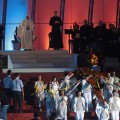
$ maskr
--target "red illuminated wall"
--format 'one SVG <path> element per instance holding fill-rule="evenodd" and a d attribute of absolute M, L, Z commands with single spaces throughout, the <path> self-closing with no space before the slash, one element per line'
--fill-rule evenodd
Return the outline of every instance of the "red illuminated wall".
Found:
<path fill-rule="evenodd" d="M 36 5 L 35 20 L 35 27 L 34 31 L 37 38 L 34 42 L 34 48 L 37 50 L 48 50 L 49 43 L 48 34 L 51 30 L 51 28 L 49 25 L 49 20 L 51 16 L 53 16 L 54 9 L 55 11 L 56 9 L 59 13 L 60 7 L 60 0 L 35 0 L 37 1 Z M 66 0 L 65 7 L 64 20 L 64 24 L 63 28 L 65 29 L 70 28 L 70 27 L 75 21 L 80 25 L 82 25 L 84 19 L 88 19 L 88 12 L 89 4 L 89 0 Z M 108 24 L 111 23 L 115 23 L 116 21 L 116 16 L 117 0 L 94 0 L 94 4 L 93 19 L 94 24 L 97 25 L 99 20 L 102 20 Z M 63 33 L 63 37 L 64 47 L 65 50 L 68 50 L 68 36 Z M 30 14 L 32 2 L 32 0 L 29 0 L 29 7 L 28 14 Z"/>
<path fill-rule="evenodd" d="M 64 29 L 70 28 L 70 26 L 72 26 L 74 22 L 76 22 L 80 25 L 83 24 L 84 19 L 88 19 L 88 12 L 89 0 L 66 0 L 65 8 L 64 19 Z M 67 51 L 68 49 L 68 35 L 66 35 L 63 33 L 64 46 Z"/>
<path fill-rule="evenodd" d="M 103 20 L 107 25 L 107 27 L 109 23 L 114 23 L 115 25 L 116 20 L 116 16 L 117 4 L 117 0 L 94 0 L 94 4 L 93 19 L 93 23 L 96 25 L 94 26 L 98 25 L 99 20 Z"/>

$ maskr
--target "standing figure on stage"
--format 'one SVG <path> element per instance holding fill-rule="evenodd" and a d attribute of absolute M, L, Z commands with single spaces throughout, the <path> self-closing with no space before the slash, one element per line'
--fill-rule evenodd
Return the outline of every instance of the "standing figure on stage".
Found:
<path fill-rule="evenodd" d="M 81 92 L 77 92 L 76 96 L 74 100 L 74 106 L 73 104 L 74 111 L 76 114 L 76 120 L 84 120 L 85 104 L 85 99 L 81 96 Z"/>
<path fill-rule="evenodd" d="M 52 30 L 50 44 L 49 48 L 54 48 L 54 50 L 58 50 L 63 48 L 63 44 L 61 31 L 60 27 L 61 25 L 62 27 L 63 23 L 61 19 L 57 14 L 59 12 L 55 11 L 54 12 L 54 16 L 50 18 L 50 20 L 49 25 L 52 26 Z"/>
<path fill-rule="evenodd" d="M 46 98 L 46 114 L 47 120 L 51 120 L 53 116 L 51 115 L 54 113 L 55 109 L 55 102 L 56 104 L 53 94 L 53 92 L 51 82 L 50 84 L 49 82 L 48 87 Z"/>
<path fill-rule="evenodd" d="M 120 104 L 120 101 L 119 94 L 115 91 L 114 90 L 113 95 L 109 100 L 109 104 L 111 116 L 111 120 L 119 120 Z"/>
<path fill-rule="evenodd" d="M 88 83 L 89 77 L 87 74 L 85 77 L 86 78 L 82 80 L 82 90 L 83 96 L 85 99 L 85 110 L 86 112 L 91 111 L 93 106 L 92 103 L 92 86 Z"/>
<path fill-rule="evenodd" d="M 9 101 L 9 105 L 11 105 L 12 91 L 12 79 L 11 74 L 12 76 L 12 70 L 8 70 L 7 73 L 8 74 L 4 77 L 3 82 L 5 93 L 7 96 Z"/>
<path fill-rule="evenodd" d="M 108 88 L 109 92 L 111 93 L 109 94 L 112 94 L 113 88 L 114 79 L 111 75 L 111 73 L 107 73 L 108 83 L 109 83 Z"/>
<path fill-rule="evenodd" d="M 97 103 L 96 110 L 96 114 L 98 118 L 98 120 L 108 120 L 109 118 L 109 110 L 108 112 L 109 108 L 109 107 L 106 101 L 104 100 L 105 101 L 100 101 Z"/>
<path fill-rule="evenodd" d="M 15 78 L 12 82 L 12 86 L 13 100 L 13 106 L 14 112 L 17 112 L 17 104 L 18 102 L 19 109 L 19 113 L 20 113 L 24 112 L 22 110 L 22 105 L 24 98 L 24 93 L 23 86 L 24 88 L 22 80 L 20 79 L 20 75 L 21 74 L 17 73 L 15 74 Z"/>
<path fill-rule="evenodd" d="M 91 28 L 89 25 L 87 20 L 84 20 L 84 25 L 81 26 L 80 31 L 80 49 L 82 53 L 83 53 L 86 48 L 88 47 L 90 50 L 89 46 L 90 42 Z"/>
<path fill-rule="evenodd" d="M 72 80 L 71 76 L 72 78 L 74 74 L 75 73 L 69 72 L 68 72 L 65 77 L 63 81 L 60 85 L 60 89 L 64 90 L 65 91 L 65 95 L 68 95 L 68 99 L 69 97 L 68 102 L 68 110 L 71 111 L 72 109 L 73 104 L 72 106 L 73 101 L 73 97 L 76 95 L 74 95 L 74 91 L 72 91 L 69 95 L 69 93 L 72 89 L 73 88 L 73 84 L 71 80 Z M 74 80 L 75 79 L 73 79 L 73 80 Z"/>
<path fill-rule="evenodd" d="M 66 120 L 67 120 L 67 103 L 68 97 L 66 96 L 65 95 L 64 91 L 62 90 L 58 99 L 57 102 L 56 106 L 57 116 L 55 120 L 61 120 L 59 119 Z"/>
<path fill-rule="evenodd" d="M 80 50 L 79 52 L 80 48 L 80 32 L 79 25 L 75 22 L 73 25 L 73 29 L 72 36 L 73 42 L 72 40 L 73 44 L 73 48 L 72 52 L 76 54 L 79 54 Z"/>
<path fill-rule="evenodd" d="M 54 120 L 61 120 L 59 119 L 66 120 L 67 120 L 67 108 L 66 99 L 64 97 L 60 103 L 59 101 L 57 112 L 57 118 Z"/>
<path fill-rule="evenodd" d="M 59 84 L 57 80 L 56 76 L 53 76 L 52 79 L 52 84 L 51 82 L 52 86 L 53 94 L 55 95 L 53 95 L 56 100 L 59 96 Z"/>
<path fill-rule="evenodd" d="M 117 93 L 120 89 L 119 85 L 120 79 L 120 77 L 119 79 L 116 75 L 116 72 L 114 72 L 116 71 L 112 72 L 112 76 L 114 79 L 114 83 L 113 81 L 114 84 L 113 89 L 117 91 Z"/>
<path fill-rule="evenodd" d="M 7 120 L 7 112 L 9 105 L 9 101 L 7 96 L 5 92 L 4 91 L 3 87 L 0 85 L 0 120 Z"/>
<path fill-rule="evenodd" d="M 44 104 L 45 96 L 45 92 L 44 91 L 45 87 L 44 83 L 41 79 L 41 76 L 39 76 L 38 79 L 39 80 L 35 82 L 36 94 L 35 98 L 35 102 L 36 108 L 40 108 L 40 111 L 42 111 L 42 108 Z"/>
<path fill-rule="evenodd" d="M 26 19 L 23 20 L 23 21 L 18 28 L 17 33 L 19 35 L 16 35 L 20 38 L 21 42 L 21 49 L 28 50 L 33 50 L 33 41 L 34 37 L 33 32 L 34 26 L 33 22 L 28 15 L 27 17 L 26 15 Z"/>

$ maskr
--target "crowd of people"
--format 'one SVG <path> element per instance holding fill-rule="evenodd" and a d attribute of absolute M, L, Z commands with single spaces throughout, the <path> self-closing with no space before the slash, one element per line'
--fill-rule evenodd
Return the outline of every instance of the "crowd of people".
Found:
<path fill-rule="evenodd" d="M 7 114 L 6 116 L 7 111 L 17 113 L 17 112 L 21 113 L 23 112 L 22 109 L 22 105 L 24 98 L 24 93 L 23 86 L 24 88 L 22 80 L 20 79 L 20 75 L 19 73 L 15 73 L 14 76 L 14 80 L 11 75 L 12 75 L 12 71 L 10 69 L 9 71 L 8 69 L 7 74 L 3 79 L 1 82 L 0 87 L 0 104 L 1 102 L 0 109 L 0 119 L 7 120 Z M 19 108 L 19 110 L 17 110 L 17 109 L 17 104 Z M 11 105 L 12 103 L 12 107 Z"/>
<path fill-rule="evenodd" d="M 65 72 L 65 75 L 63 79 L 59 81 L 56 77 L 57 76 L 53 76 L 51 80 L 47 84 L 42 80 L 42 76 L 38 76 L 38 80 L 35 83 L 35 87 L 34 85 L 35 91 L 35 107 L 41 111 L 44 106 L 46 107 L 46 114 L 47 120 L 58 120 L 62 119 L 63 120 L 67 120 L 67 116 L 69 111 L 75 112 L 75 119 L 78 120 L 84 120 L 84 116 L 85 112 L 95 111 L 97 116 L 99 120 L 107 120 L 110 118 L 113 120 L 119 120 L 119 116 L 120 106 L 119 102 L 120 102 L 119 94 L 120 88 L 119 84 L 120 80 L 116 75 L 115 71 L 114 73 L 113 71 L 112 75 L 108 72 L 106 78 L 102 76 L 99 77 L 98 81 L 99 85 L 98 94 L 95 93 L 94 90 L 95 89 L 92 84 L 88 79 L 93 78 L 92 74 L 80 75 L 76 74 L 76 72 Z"/>
<path fill-rule="evenodd" d="M 95 75 L 91 73 L 79 74 L 78 75 L 79 72 L 74 71 L 72 72 L 65 72 L 65 76 L 60 80 L 58 80 L 56 76 L 53 76 L 50 81 L 49 80 L 47 84 L 46 82 L 42 80 L 42 76 L 40 75 L 39 74 L 38 79 L 34 84 L 34 93 L 33 93 L 35 97 L 34 102 L 35 107 L 41 112 L 45 106 L 46 108 L 46 116 L 47 120 L 52 120 L 50 119 L 58 120 L 62 119 L 63 120 L 67 120 L 67 115 L 69 111 L 75 112 L 75 119 L 78 120 L 84 120 L 84 116 L 85 112 L 95 111 L 97 116 L 99 120 L 107 120 L 110 118 L 113 120 L 119 120 L 120 104 L 119 91 L 120 93 L 120 81 L 119 77 L 117 77 L 115 72 L 109 73 L 108 72 L 106 76 L 101 75 L 96 79 Z M 22 104 L 24 100 L 24 86 L 19 73 L 15 73 L 14 75 L 14 79 L 13 80 L 11 76 L 13 71 L 9 70 L 8 69 L 7 75 L 3 78 L 2 83 L 0 87 L 0 103 L 1 101 L 0 110 L 0 119 L 8 120 L 7 119 L 7 111 L 11 111 L 15 113 L 17 112 L 21 113 L 23 112 L 22 108 Z M 13 100 L 13 109 L 11 106 L 11 97 Z M 93 84 L 93 82 L 97 83 L 95 87 Z M 19 108 L 17 111 L 17 103 Z M 92 79 L 92 81 L 90 83 L 90 79 Z"/>
<path fill-rule="evenodd" d="M 68 34 L 71 34 L 71 37 L 69 43 L 71 43 L 72 48 L 71 49 L 72 52 L 76 54 L 84 53 L 84 52 L 87 47 L 90 51 L 91 48 L 95 51 L 99 49 L 104 53 L 104 55 L 115 57 L 119 57 L 120 59 L 120 54 L 116 52 L 119 50 L 120 42 L 120 29 L 115 27 L 115 25 L 113 24 L 109 24 L 109 28 L 106 27 L 106 23 L 100 20 L 98 26 L 94 26 L 93 22 L 91 25 L 90 25 L 87 20 L 84 20 L 84 24 L 80 26 L 80 25 L 75 22 L 70 28 L 72 31 L 72 32 Z M 17 37 L 21 42 L 21 49 L 27 50 L 27 51 L 35 49 L 33 47 L 33 42 L 35 39 L 36 38 L 33 31 L 34 31 L 34 24 L 32 20 L 31 20 L 29 16 L 26 16 L 26 17 L 22 22 L 17 29 Z M 62 36 L 61 28 L 63 25 L 64 24 L 62 20 L 58 15 L 58 11 L 54 11 L 54 15 L 50 18 L 49 23 L 49 24 L 51 27 L 51 31 L 48 36 L 49 36 L 49 48 L 53 48 L 55 50 L 60 50 L 63 48 L 64 48 Z"/>
<path fill-rule="evenodd" d="M 100 89 L 99 92 L 101 95 L 103 99 L 100 99 L 97 95 L 93 93 L 94 89 L 92 85 L 88 82 L 90 77 L 92 77 L 89 73 L 89 75 L 82 76 L 82 77 L 79 81 L 77 76 L 76 73 L 71 72 L 67 72 L 65 75 L 65 76 L 61 82 L 57 80 L 56 76 L 53 76 L 51 82 L 50 80 L 48 84 L 45 84 L 44 80 L 43 82 L 40 75 L 38 78 L 38 81 L 35 82 L 35 86 L 36 90 L 35 94 L 35 106 L 40 109 L 41 112 L 44 105 L 46 106 L 46 116 L 48 120 L 53 119 L 53 116 L 55 117 L 54 119 L 57 120 L 62 119 L 67 120 L 67 115 L 68 111 L 72 111 L 75 112 L 75 119 L 78 120 L 83 120 L 85 112 L 91 111 L 95 110 L 99 120 L 109 119 L 109 111 L 111 114 L 111 119 L 115 120 L 119 120 L 119 112 L 120 108 L 119 103 L 120 101 L 118 93 L 120 88 L 119 87 L 119 81 L 120 81 L 118 77 L 117 78 L 114 71 L 112 77 L 110 73 L 107 74 L 107 77 L 108 81 L 107 81 L 102 77 L 100 77 L 99 82 L 100 87 L 98 88 Z M 95 105 L 94 106 L 93 101 L 95 101 Z"/>
<path fill-rule="evenodd" d="M 99 25 L 95 27 L 94 24 L 89 25 L 87 20 L 84 20 L 84 24 L 80 26 L 76 22 L 73 24 L 73 28 L 72 26 L 70 27 L 73 31 L 71 35 L 71 44 L 73 45 L 72 52 L 75 53 L 80 54 L 78 53 L 83 53 L 86 48 L 88 47 L 89 49 L 93 48 L 91 49 L 95 50 L 99 49 L 102 50 L 105 55 L 117 57 L 120 55 L 116 53 L 118 52 L 116 52 L 119 48 L 120 40 L 119 42 L 120 34 L 120 30 L 116 28 L 114 24 L 109 24 L 109 28 L 106 27 L 106 23 L 102 22 L 104 21 L 99 21 Z"/>

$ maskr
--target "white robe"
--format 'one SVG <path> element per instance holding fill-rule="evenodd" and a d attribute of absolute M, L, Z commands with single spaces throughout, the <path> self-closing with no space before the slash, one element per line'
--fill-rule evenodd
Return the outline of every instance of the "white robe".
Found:
<path fill-rule="evenodd" d="M 34 37 L 33 33 L 34 25 L 32 20 L 28 20 L 27 19 L 23 20 L 23 21 L 19 26 L 17 32 L 19 39 L 20 37 L 21 43 L 21 49 L 33 49 L 33 41 Z M 28 27 L 29 27 L 29 30 L 25 29 Z"/>

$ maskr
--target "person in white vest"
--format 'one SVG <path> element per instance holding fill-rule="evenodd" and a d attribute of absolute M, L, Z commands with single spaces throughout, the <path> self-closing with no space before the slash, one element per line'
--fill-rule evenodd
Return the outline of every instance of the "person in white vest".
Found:
<path fill-rule="evenodd" d="M 92 90 L 92 86 L 88 83 L 89 75 L 87 75 L 86 74 L 85 79 L 82 80 L 82 90 L 83 96 L 85 99 L 85 110 L 86 112 L 91 111 L 93 106 L 92 103 L 92 92 L 91 94 Z"/>
<path fill-rule="evenodd" d="M 85 104 L 85 99 L 81 96 L 81 92 L 77 92 L 76 96 L 74 100 L 74 105 L 73 106 L 75 114 L 76 112 L 75 118 L 76 116 L 76 120 L 84 120 Z"/>
<path fill-rule="evenodd" d="M 111 120 L 119 120 L 120 104 L 120 99 L 118 94 L 115 90 L 113 93 L 113 95 L 109 100 L 109 107 L 111 115 Z"/>

